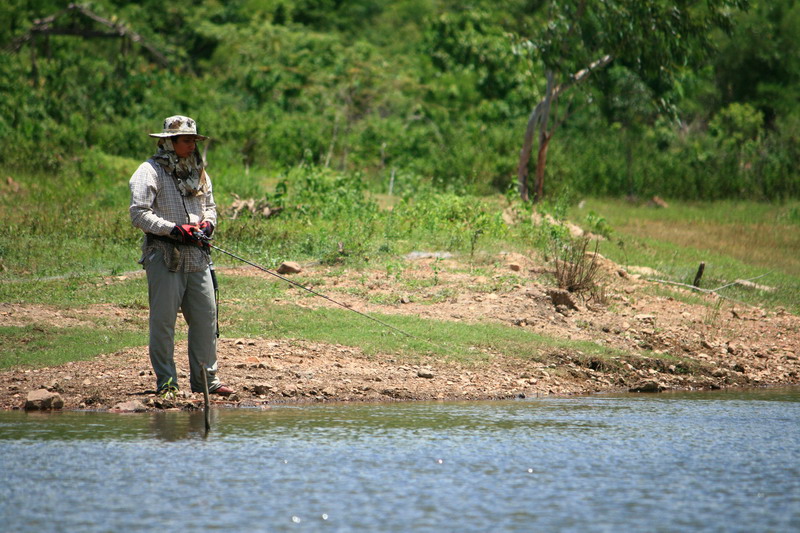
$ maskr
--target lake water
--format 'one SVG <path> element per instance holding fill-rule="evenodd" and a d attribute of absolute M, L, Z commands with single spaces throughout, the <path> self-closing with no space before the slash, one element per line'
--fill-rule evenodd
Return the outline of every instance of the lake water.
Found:
<path fill-rule="evenodd" d="M 639 531 L 800 532 L 800 389 L 772 390 L 679 394 L 602 396 L 473 403 L 425 403 L 276 407 L 268 410 L 214 409 L 211 431 L 206 437 L 202 413 L 117 414 L 74 412 L 43 414 L 0 411 L 0 528 L 4 531 L 219 531 L 464 532 Z"/>

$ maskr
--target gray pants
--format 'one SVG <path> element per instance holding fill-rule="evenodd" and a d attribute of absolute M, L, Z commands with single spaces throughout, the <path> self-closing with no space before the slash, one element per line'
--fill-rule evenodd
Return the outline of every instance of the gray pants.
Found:
<path fill-rule="evenodd" d="M 203 392 L 203 369 L 207 367 L 209 391 L 213 391 L 222 384 L 217 376 L 216 341 L 216 310 L 213 286 L 210 271 L 194 272 L 169 272 L 160 251 L 155 251 L 145 262 L 148 284 L 150 314 L 149 319 L 149 351 L 151 363 L 157 378 L 157 388 L 161 390 L 169 385 L 178 387 L 178 379 L 174 358 L 174 337 L 177 315 L 180 307 L 188 324 L 188 350 L 190 369 L 190 385 L 193 392 Z"/>

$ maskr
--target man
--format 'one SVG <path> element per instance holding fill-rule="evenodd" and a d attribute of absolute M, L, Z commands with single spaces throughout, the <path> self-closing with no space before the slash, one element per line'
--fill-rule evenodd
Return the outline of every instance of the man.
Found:
<path fill-rule="evenodd" d="M 196 143 L 208 138 L 198 134 L 194 119 L 179 115 L 165 118 L 162 132 L 149 135 L 159 139 L 156 153 L 136 170 L 130 180 L 131 202 L 129 211 L 133 225 L 145 233 L 140 262 L 147 273 L 149 300 L 149 355 L 157 380 L 157 392 L 165 392 L 179 387 L 174 358 L 174 335 L 177 313 L 181 310 L 188 324 L 188 349 L 190 368 L 190 384 L 192 392 L 202 392 L 204 388 L 203 372 L 207 371 L 209 393 L 230 396 L 234 391 L 221 383 L 217 376 L 216 345 L 216 309 L 210 264 L 209 248 L 198 236 L 200 231 L 208 238 L 213 233 L 217 217 L 211 182 L 205 171 Z"/>

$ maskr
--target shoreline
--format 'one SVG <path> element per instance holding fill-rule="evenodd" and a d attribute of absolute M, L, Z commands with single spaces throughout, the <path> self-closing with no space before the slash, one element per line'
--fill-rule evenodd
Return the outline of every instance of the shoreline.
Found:
<path fill-rule="evenodd" d="M 647 369 L 604 372 L 569 364 L 552 366 L 498 356 L 487 362 L 469 366 L 430 360 L 411 364 L 384 357 L 370 357 L 351 347 L 294 340 L 220 339 L 220 373 L 222 380 L 237 392 L 228 399 L 211 397 L 215 406 L 251 408 L 266 408 L 270 406 L 351 403 L 498 401 L 539 397 L 571 397 L 601 394 L 658 393 L 791 387 L 800 385 L 799 380 L 753 379 L 729 383 L 729 376 L 710 373 L 679 375 Z M 0 410 L 23 410 L 31 392 L 46 390 L 62 399 L 61 410 L 130 412 L 172 409 L 202 409 L 203 394 L 179 391 L 174 400 L 160 398 L 154 394 L 154 377 L 150 371 L 146 346 L 100 356 L 96 360 L 72 362 L 59 366 L 36 369 L 0 371 Z M 179 366 L 179 384 L 188 387 L 187 371 Z M 186 348 L 185 341 L 176 346 L 179 353 Z"/>
<path fill-rule="evenodd" d="M 218 342 L 219 378 L 238 393 L 227 404 L 265 405 L 287 403 L 495 400 L 539 396 L 569 396 L 601 393 L 682 391 L 800 385 L 800 318 L 781 309 L 770 310 L 734 304 L 692 294 L 699 303 L 687 303 L 678 296 L 691 294 L 685 289 L 655 284 L 601 257 L 607 304 L 587 306 L 565 292 L 534 281 L 542 266 L 521 254 L 501 254 L 480 275 L 452 259 L 437 261 L 427 257 L 406 262 L 402 281 L 379 270 L 350 271 L 317 265 L 303 267 L 324 292 L 335 294 L 337 300 L 362 312 L 470 324 L 492 323 L 525 330 L 542 339 L 514 355 L 500 353 L 489 343 L 473 347 L 473 362 L 461 363 L 430 355 L 366 354 L 358 347 L 293 338 L 230 338 L 223 336 Z M 172 406 L 147 393 L 156 387 L 145 345 L 53 367 L 0 369 L 0 409 L 23 409 L 30 393 L 42 389 L 61 396 L 62 409 L 114 409 L 127 402 L 139 402 L 124 408 L 155 409 L 189 405 L 203 397 L 182 394 Z M 104 303 L 66 309 L 42 304 L 0 303 L 0 326 L 58 328 L 102 327 L 109 332 L 146 328 L 148 311 Z M 329 305 L 288 292 L 263 305 L 313 307 Z M 176 343 L 175 358 L 179 373 L 178 386 L 189 389 L 186 340 Z M 224 275 L 267 279 L 267 275 L 255 269 L 219 268 Z M 602 346 L 604 356 L 581 351 L 581 346 Z M 517 281 L 500 285 L 496 280 L 511 276 Z M 124 276 L 108 278 L 108 283 L 125 282 Z M 448 299 L 437 298 L 437 291 L 448 291 Z"/>

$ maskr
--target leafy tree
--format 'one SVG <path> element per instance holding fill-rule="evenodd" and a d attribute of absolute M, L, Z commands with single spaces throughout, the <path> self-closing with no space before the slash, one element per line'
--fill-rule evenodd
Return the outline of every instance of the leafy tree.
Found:
<path fill-rule="evenodd" d="M 728 28 L 732 9 L 745 7 L 748 0 L 684 0 L 677 2 L 665 0 L 642 2 L 638 0 L 581 0 L 577 2 L 564 2 L 552 0 L 540 11 L 542 30 L 529 38 L 520 40 L 519 46 L 526 49 L 543 64 L 545 83 L 543 96 L 530 115 L 518 164 L 518 183 L 520 196 L 528 201 L 528 168 L 534 137 L 538 136 L 538 147 L 534 201 L 543 197 L 545 169 L 549 144 L 555 132 L 572 107 L 570 100 L 564 105 L 559 102 L 572 88 L 588 80 L 593 72 L 615 62 L 635 73 L 653 92 L 654 98 L 664 98 L 681 69 L 699 64 L 707 55 L 711 45 L 709 36 L 712 28 Z"/>
<path fill-rule="evenodd" d="M 755 0 L 751 10 L 737 15 L 731 34 L 720 36 L 720 52 L 716 57 L 714 63 L 717 84 L 724 106 L 733 102 L 748 102 L 762 111 L 768 124 L 772 125 L 776 117 L 790 113 L 800 99 L 800 3 L 795 0 Z"/>

